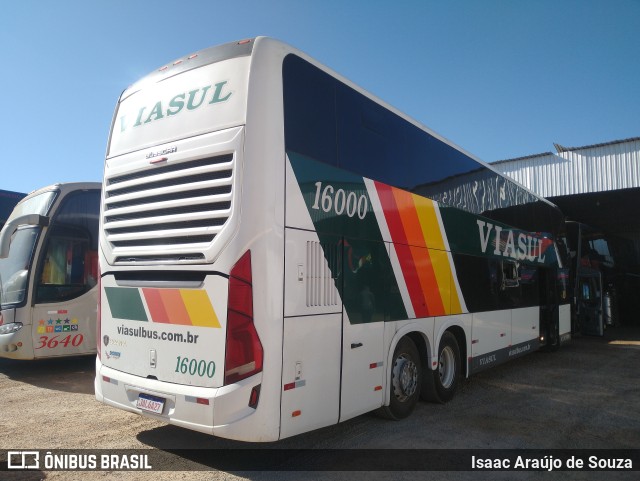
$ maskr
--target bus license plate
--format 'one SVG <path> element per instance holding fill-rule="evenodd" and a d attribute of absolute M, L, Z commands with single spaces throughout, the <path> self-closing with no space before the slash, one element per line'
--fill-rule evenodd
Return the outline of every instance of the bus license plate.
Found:
<path fill-rule="evenodd" d="M 161 414 L 164 406 L 165 399 L 158 397 L 146 394 L 140 393 L 136 403 L 136 407 L 142 410 L 155 413 L 157 414 Z"/>

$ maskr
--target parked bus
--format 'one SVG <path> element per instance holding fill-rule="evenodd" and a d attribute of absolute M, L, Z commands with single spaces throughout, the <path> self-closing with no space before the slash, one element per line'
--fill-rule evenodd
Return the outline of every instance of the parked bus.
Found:
<path fill-rule="evenodd" d="M 249 441 L 272 441 L 330 425 L 376 409 L 397 420 L 410 415 L 419 397 L 443 403 L 452 398 L 461 378 L 542 347 L 555 347 L 570 328 L 565 269 L 553 238 L 563 229 L 563 218 L 558 209 L 298 50 L 272 39 L 260 37 L 203 50 L 166 65 L 125 90 L 116 105 L 105 163 L 100 235 L 101 302 L 95 388 L 98 401 L 169 423 L 226 438 Z"/>
<path fill-rule="evenodd" d="M 96 353 L 96 323 L 98 292 L 98 235 L 101 183 L 58 183 L 31 193 L 17 204 L 0 233 L 0 357 L 16 359 L 35 359 Z"/>
<path fill-rule="evenodd" d="M 26 194 L 15 192 L 10 191 L 0 190 L 0 231 L 7 220 L 12 211 L 15 206 Z"/>

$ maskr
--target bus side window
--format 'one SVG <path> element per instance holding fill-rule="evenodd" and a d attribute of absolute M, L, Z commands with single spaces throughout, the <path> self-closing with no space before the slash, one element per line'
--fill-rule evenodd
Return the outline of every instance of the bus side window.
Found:
<path fill-rule="evenodd" d="M 52 230 L 47 243 L 42 270 L 37 288 L 36 303 L 58 302 L 74 298 L 86 292 L 96 283 L 95 279 L 90 278 L 86 262 L 89 251 L 89 235 L 80 229 L 56 226 Z"/>
<path fill-rule="evenodd" d="M 506 261 L 502 261 L 502 281 L 501 290 L 504 290 L 508 288 L 519 287 L 519 277 L 518 264 L 513 261 L 504 260 Z"/>
<path fill-rule="evenodd" d="M 63 302 L 78 297 L 91 289 L 97 282 L 98 229 L 100 194 L 100 190 L 87 190 L 68 195 L 52 219 L 43 253 L 40 257 L 41 264 L 35 296 L 35 303 Z"/>

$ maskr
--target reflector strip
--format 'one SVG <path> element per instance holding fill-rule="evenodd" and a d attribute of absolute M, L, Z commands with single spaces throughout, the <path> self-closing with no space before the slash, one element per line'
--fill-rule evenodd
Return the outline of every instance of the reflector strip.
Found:
<path fill-rule="evenodd" d="M 185 401 L 188 402 L 204 405 L 209 405 L 210 403 L 209 399 L 207 398 L 202 398 L 190 396 L 185 396 Z"/>
<path fill-rule="evenodd" d="M 118 385 L 118 381 L 116 380 L 103 375 L 102 378 L 104 382 L 109 383 L 116 385 Z"/>
<path fill-rule="evenodd" d="M 306 384 L 306 380 L 299 380 L 294 382 L 286 384 L 283 386 L 283 390 L 286 391 L 305 386 Z"/>

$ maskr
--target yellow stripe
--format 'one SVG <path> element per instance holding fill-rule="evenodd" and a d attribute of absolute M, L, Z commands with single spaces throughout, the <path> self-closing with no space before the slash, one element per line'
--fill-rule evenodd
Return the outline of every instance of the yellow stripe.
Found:
<path fill-rule="evenodd" d="M 191 319 L 192 325 L 196 326 L 221 328 L 221 326 L 207 294 L 205 290 L 180 290 L 181 295 L 188 313 Z"/>
<path fill-rule="evenodd" d="M 420 223 L 425 241 L 428 248 L 444 251 L 445 250 L 445 246 L 435 210 L 435 206 L 433 201 L 429 199 L 413 194 L 412 195 Z"/>
<path fill-rule="evenodd" d="M 441 252 L 437 254 L 431 250 L 431 256 L 435 273 L 447 314 L 457 314 L 462 313 L 462 309 L 458 293 L 456 286 L 457 282 L 453 275 L 454 271 L 452 267 L 448 255 L 442 255 L 446 250 L 444 239 L 445 233 L 441 231 L 436 212 L 437 204 L 432 200 L 413 194 L 414 202 L 426 244 L 429 249 L 437 250 Z"/>
<path fill-rule="evenodd" d="M 413 194 L 412 195 L 414 203 L 424 239 L 428 249 L 443 305 L 446 315 L 451 314 L 451 280 L 452 272 L 446 252 L 443 237 L 435 210 L 436 206 L 432 200 Z"/>
<path fill-rule="evenodd" d="M 433 270 L 436 277 L 445 315 L 451 314 L 451 271 L 447 253 L 439 250 L 429 249 L 429 253 L 431 260 Z"/>

